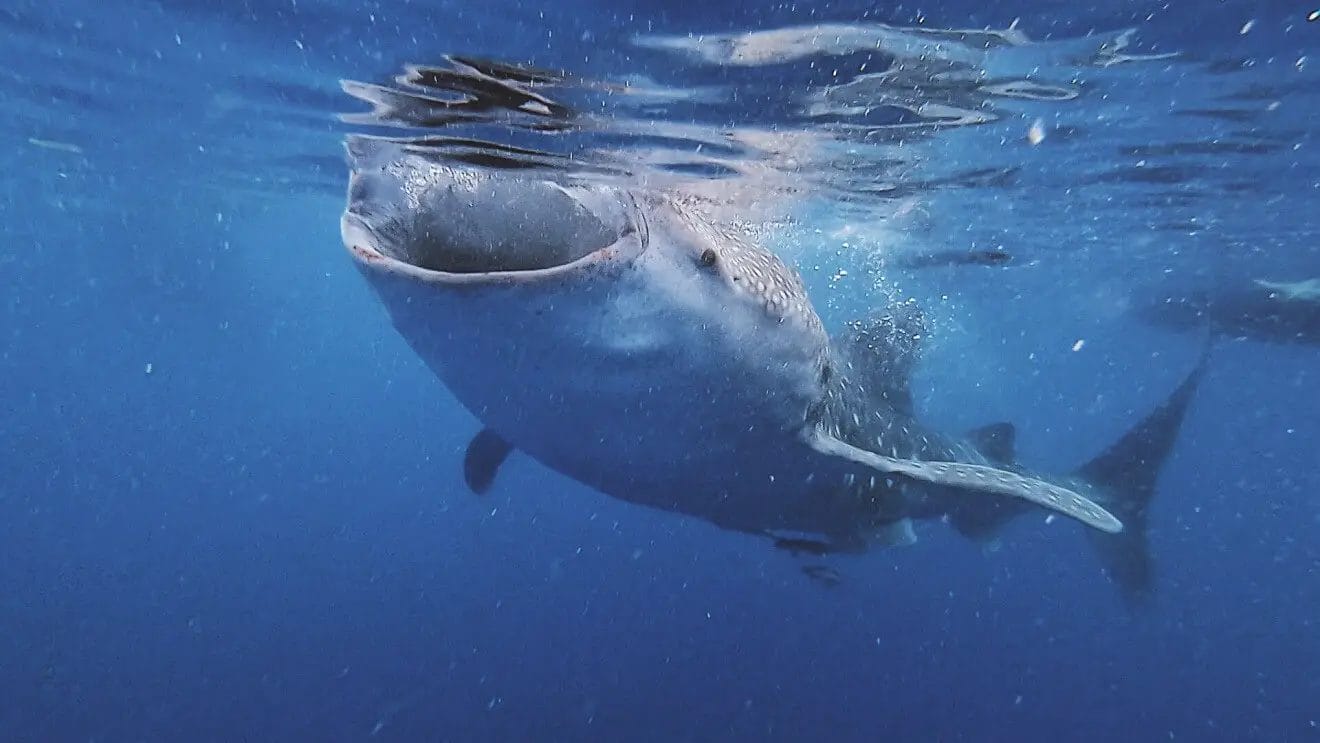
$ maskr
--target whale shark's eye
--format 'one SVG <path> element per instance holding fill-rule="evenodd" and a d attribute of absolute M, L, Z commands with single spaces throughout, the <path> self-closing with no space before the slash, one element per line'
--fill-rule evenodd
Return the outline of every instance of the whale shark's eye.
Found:
<path fill-rule="evenodd" d="M 699 257 L 699 264 L 704 267 L 709 267 L 714 265 L 717 260 L 717 255 L 714 249 L 708 248 L 703 251 Z"/>

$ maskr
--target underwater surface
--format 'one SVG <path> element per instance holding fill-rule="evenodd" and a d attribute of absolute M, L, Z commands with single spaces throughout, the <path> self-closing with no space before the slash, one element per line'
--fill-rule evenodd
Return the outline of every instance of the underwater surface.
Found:
<path fill-rule="evenodd" d="M 0 9 L 0 214 L 0 411 L 0 741 L 423 741 L 1320 740 L 1320 19 L 1304 2 L 1238 0 L 762 3 L 569 0 L 561 3 L 126 0 L 115 2 L 13 0 Z M 921 421 L 954 435 L 1001 420 L 1015 424 L 1017 456 L 1041 472 L 1067 472 L 1088 461 L 1164 401 L 1213 346 L 1144 518 L 1154 569 L 1145 599 L 1128 600 L 1080 523 L 1036 509 L 975 540 L 938 518 L 915 523 L 915 544 L 842 555 L 793 554 L 766 538 L 608 496 L 514 451 L 483 496 L 464 485 L 464 451 L 483 423 L 437 379 L 403 338 L 340 240 L 349 174 L 345 140 L 383 142 L 471 172 L 669 193 L 707 220 L 770 249 L 799 271 L 826 329 L 836 333 L 878 309 L 911 301 L 927 319 L 910 393 Z M 616 465 L 641 467 L 635 448 Z"/>

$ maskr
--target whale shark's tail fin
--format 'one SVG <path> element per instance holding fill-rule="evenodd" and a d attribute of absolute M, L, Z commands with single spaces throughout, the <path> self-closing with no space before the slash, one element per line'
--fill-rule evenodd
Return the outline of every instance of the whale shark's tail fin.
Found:
<path fill-rule="evenodd" d="M 1177 440 L 1185 415 L 1205 370 L 1212 340 L 1208 337 L 1198 365 L 1164 402 L 1104 451 L 1080 468 L 1076 474 L 1101 490 L 1105 495 L 1096 499 L 1123 522 L 1124 529 L 1116 534 L 1088 533 L 1105 568 L 1130 603 L 1139 604 L 1149 597 L 1153 582 L 1153 568 L 1147 538 L 1147 512 L 1154 495 L 1160 473 Z"/>

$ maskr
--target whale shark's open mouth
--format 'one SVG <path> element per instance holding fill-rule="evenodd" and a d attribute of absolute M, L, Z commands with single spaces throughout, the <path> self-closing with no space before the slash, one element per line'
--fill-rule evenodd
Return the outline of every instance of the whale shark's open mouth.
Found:
<path fill-rule="evenodd" d="M 597 251 L 610 243 L 556 241 L 532 232 L 517 240 L 501 241 L 495 240 L 489 241 L 481 240 L 466 242 L 442 241 L 413 242 L 405 247 L 404 254 L 397 258 L 417 267 L 437 272 L 467 274 L 501 273 L 539 271 L 568 265 Z"/>
<path fill-rule="evenodd" d="M 349 204 L 340 224 L 344 243 L 361 263 L 416 276 L 467 281 L 510 275 L 532 276 L 559 272 L 580 264 L 616 256 L 621 245 L 638 230 L 631 198 L 619 190 L 565 187 L 549 181 L 473 173 L 426 164 L 399 174 L 370 169 L 356 170 L 350 183 Z"/>
<path fill-rule="evenodd" d="M 524 238 L 505 242 L 480 239 L 461 239 L 454 235 L 431 235 L 424 240 L 395 241 L 371 228 L 362 218 L 351 213 L 345 213 L 341 226 L 344 243 L 363 263 L 393 263 L 395 270 L 410 269 L 418 273 L 479 277 L 501 274 L 535 274 L 569 267 L 590 259 L 610 247 L 615 240 L 556 241 L 543 234 L 528 233 Z"/>

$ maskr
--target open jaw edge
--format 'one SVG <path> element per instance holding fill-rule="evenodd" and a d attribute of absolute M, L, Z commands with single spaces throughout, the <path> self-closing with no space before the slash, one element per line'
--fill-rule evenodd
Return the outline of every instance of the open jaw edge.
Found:
<path fill-rule="evenodd" d="M 611 244 L 589 250 L 577 256 L 566 254 L 545 261 L 545 266 L 520 266 L 487 270 L 450 270 L 428 267 L 425 263 L 434 263 L 440 251 L 438 250 L 423 260 L 411 260 L 403 251 L 387 248 L 360 217 L 352 212 L 345 212 L 341 219 L 341 237 L 345 247 L 360 267 L 434 284 L 481 284 L 526 282 L 565 275 L 587 267 L 634 258 L 645 249 L 645 244 L 635 239 L 635 233 L 627 233 Z"/>

